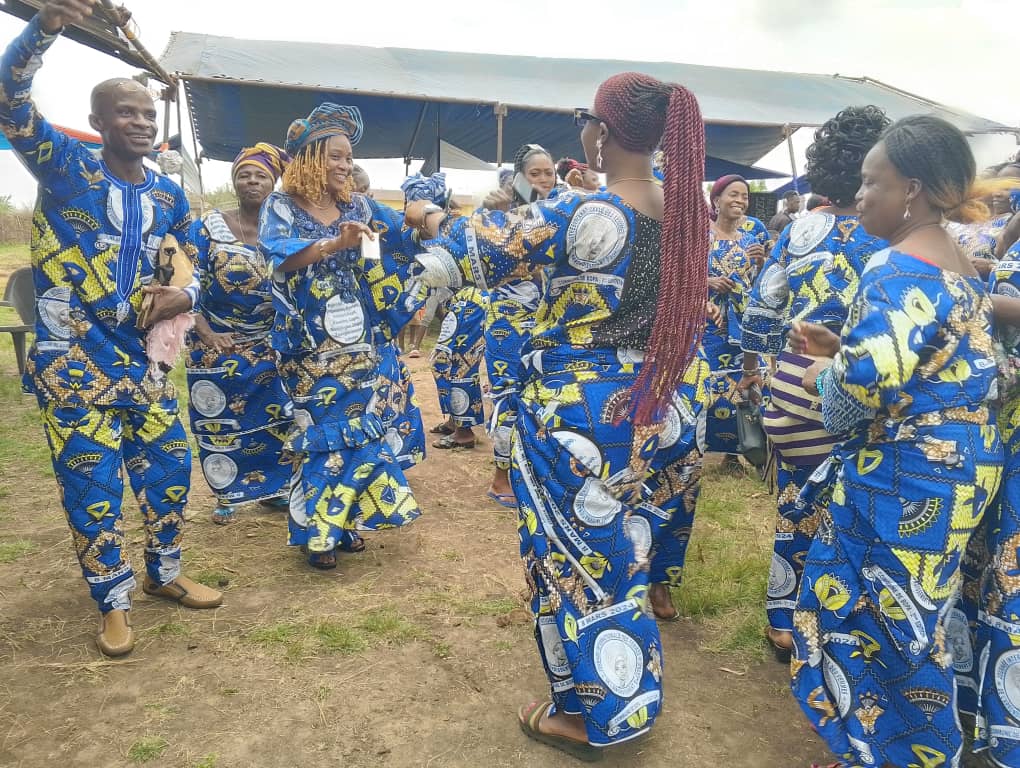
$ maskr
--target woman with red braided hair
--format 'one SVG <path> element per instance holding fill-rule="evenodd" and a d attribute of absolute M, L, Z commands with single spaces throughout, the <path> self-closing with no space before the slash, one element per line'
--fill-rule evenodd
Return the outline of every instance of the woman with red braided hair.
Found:
<path fill-rule="evenodd" d="M 656 489 L 688 474 L 667 472 L 677 439 L 666 452 L 659 445 L 664 423 L 685 428 L 693 420 L 680 416 L 699 395 L 700 381 L 684 377 L 695 363 L 706 310 L 708 213 L 700 186 L 704 170 L 704 127 L 697 101 L 688 90 L 635 72 L 612 77 L 599 87 L 592 110 L 576 112 L 587 161 L 593 170 L 606 173 L 607 190 L 589 195 L 572 190 L 497 217 L 483 210 L 467 218 L 448 219 L 441 211 L 418 204 L 405 210 L 406 222 L 434 238 L 419 257 L 425 282 L 437 286 L 468 281 L 491 286 L 546 264 L 551 276 L 538 308 L 534 330 L 522 354 L 522 386 L 512 447 L 511 481 L 518 500 L 521 548 L 536 618 L 536 637 L 551 686 L 551 700 L 523 706 L 517 716 L 525 734 L 589 762 L 602 758 L 602 748 L 632 739 L 649 730 L 662 707 L 662 651 L 648 589 L 658 562 L 682 557 L 683 537 L 674 535 L 674 514 L 655 504 Z M 651 154 L 660 144 L 666 155 L 665 185 L 659 187 L 652 174 Z"/>
<path fill-rule="evenodd" d="M 556 172 L 562 182 L 573 188 L 578 188 L 588 192 L 599 191 L 599 175 L 586 164 L 571 158 L 562 158 L 556 165 Z"/>

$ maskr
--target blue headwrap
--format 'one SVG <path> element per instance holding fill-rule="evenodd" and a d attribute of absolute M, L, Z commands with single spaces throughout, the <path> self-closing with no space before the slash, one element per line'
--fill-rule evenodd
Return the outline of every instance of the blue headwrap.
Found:
<path fill-rule="evenodd" d="M 303 148 L 320 139 L 338 135 L 346 135 L 353 147 L 362 138 L 364 126 L 360 110 L 354 106 L 343 106 L 327 102 L 315 108 L 307 118 L 294 120 L 289 127 L 284 148 L 289 155 L 294 156 Z"/>
<path fill-rule="evenodd" d="M 419 173 L 409 177 L 402 183 L 401 188 L 404 193 L 405 203 L 421 200 L 427 200 L 437 205 L 446 207 L 447 199 L 447 192 L 444 172 L 438 172 L 429 177 L 424 177 Z"/>

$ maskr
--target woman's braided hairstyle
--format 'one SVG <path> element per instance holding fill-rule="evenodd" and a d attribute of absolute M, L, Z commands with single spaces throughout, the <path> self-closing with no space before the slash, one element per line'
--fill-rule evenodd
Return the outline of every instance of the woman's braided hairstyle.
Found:
<path fill-rule="evenodd" d="M 594 114 L 609 127 L 609 139 L 627 151 L 651 154 L 660 146 L 664 157 L 664 214 L 661 230 L 657 308 L 644 363 L 632 391 L 632 416 L 636 425 L 643 426 L 657 421 L 679 385 L 685 370 L 695 357 L 705 323 L 708 272 L 709 214 L 702 188 L 705 164 L 705 129 L 699 106 L 693 94 L 681 85 L 662 82 L 650 76 L 634 72 L 616 75 L 600 85 L 593 108 Z"/>

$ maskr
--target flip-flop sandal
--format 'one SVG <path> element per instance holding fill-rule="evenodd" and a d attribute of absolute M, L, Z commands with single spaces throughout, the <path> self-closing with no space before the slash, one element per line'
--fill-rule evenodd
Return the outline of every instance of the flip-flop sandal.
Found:
<path fill-rule="evenodd" d="M 262 507 L 273 510 L 281 510 L 289 508 L 289 498 L 287 497 L 281 496 L 269 499 L 265 499 L 259 502 Z"/>
<path fill-rule="evenodd" d="M 214 524 L 221 525 L 227 525 L 235 522 L 236 518 L 235 510 L 231 507 L 221 507 L 216 508 L 212 514 L 211 519 Z"/>
<path fill-rule="evenodd" d="M 366 542 L 359 534 L 352 532 L 348 535 L 344 535 L 343 539 L 336 549 L 340 551 L 357 554 L 365 551 L 366 547 Z"/>
<path fill-rule="evenodd" d="M 336 569 L 337 563 L 336 552 L 333 550 L 328 552 L 319 552 L 309 554 L 307 562 L 314 569 L 326 571 Z"/>
<path fill-rule="evenodd" d="M 774 656 L 779 663 L 784 664 L 790 664 L 792 656 L 792 648 L 788 648 L 779 644 L 774 640 L 769 632 L 769 628 L 767 626 L 764 633 L 766 640 L 772 650 Z"/>
<path fill-rule="evenodd" d="M 417 349 L 412 349 L 408 355 L 409 358 L 420 358 L 421 354 L 419 350 Z"/>
<path fill-rule="evenodd" d="M 514 509 L 518 509 L 518 502 L 514 494 L 500 494 L 490 491 L 486 494 L 489 498 L 505 508 Z"/>
<path fill-rule="evenodd" d="M 474 440 L 468 443 L 463 443 L 456 441 L 451 435 L 447 435 L 431 444 L 434 448 L 441 449 L 465 450 L 474 448 L 476 444 Z"/>
<path fill-rule="evenodd" d="M 455 429 L 448 426 L 446 422 L 444 422 L 436 425 L 429 430 L 430 434 L 447 435 L 452 435 L 455 431 Z"/>
<path fill-rule="evenodd" d="M 603 760 L 603 754 L 602 750 L 587 743 L 564 737 L 545 733 L 539 730 L 539 725 L 542 719 L 552 706 L 552 702 L 535 702 L 521 707 L 518 711 L 518 719 L 520 727 L 526 736 L 534 740 L 560 750 L 583 762 L 597 762 Z"/>

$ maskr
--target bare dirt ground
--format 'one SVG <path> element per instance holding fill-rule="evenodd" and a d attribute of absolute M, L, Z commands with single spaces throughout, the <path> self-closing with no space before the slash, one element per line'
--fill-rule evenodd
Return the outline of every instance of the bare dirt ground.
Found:
<path fill-rule="evenodd" d="M 211 612 L 187 611 L 137 592 L 133 620 L 141 642 L 125 660 L 105 660 L 93 645 L 97 615 L 78 572 L 31 400 L 13 394 L 13 357 L 8 347 L 0 363 L 4 384 L 0 428 L 10 445 L 0 480 L 0 766 L 176 766 L 210 768 L 311 766 L 464 768 L 539 764 L 572 765 L 571 758 L 525 739 L 514 720 L 517 706 L 547 693 L 524 602 L 514 515 L 484 497 L 492 464 L 487 440 L 469 452 L 434 451 L 409 477 L 427 515 L 408 529 L 370 535 L 365 554 L 343 556 L 335 573 L 312 572 L 285 543 L 284 516 L 245 507 L 236 524 L 223 529 L 208 521 L 213 501 L 196 466 L 185 555 L 186 572 L 225 589 L 225 607 Z M 719 630 L 691 619 L 663 626 L 666 706 L 649 738 L 608 752 L 605 766 L 731 766 L 735 768 L 806 766 L 826 754 L 789 695 L 786 669 L 761 655 L 713 652 Z M 424 359 L 411 361 L 427 427 L 439 421 L 434 387 Z M 134 500 L 124 504 L 132 557 L 141 562 L 142 534 Z M 723 480 L 709 476 L 704 492 L 708 498 Z M 764 520 L 771 513 L 768 498 L 756 503 Z"/>

